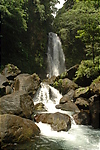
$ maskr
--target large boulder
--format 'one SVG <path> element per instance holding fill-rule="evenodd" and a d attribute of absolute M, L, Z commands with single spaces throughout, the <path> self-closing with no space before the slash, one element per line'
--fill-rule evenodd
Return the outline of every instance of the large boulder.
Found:
<path fill-rule="evenodd" d="M 92 82 L 90 86 L 90 88 L 91 92 L 95 94 L 99 94 L 100 96 L 100 76 Z"/>
<path fill-rule="evenodd" d="M 82 97 L 89 98 L 91 94 L 90 89 L 88 86 L 86 87 L 81 87 L 75 90 L 74 97 L 75 98 Z"/>
<path fill-rule="evenodd" d="M 30 139 L 36 135 L 39 135 L 40 131 L 40 130 L 34 122 L 28 119 L 22 118 L 18 116 L 9 114 L 3 114 L 5 115 L 0 115 L 0 139 L 1 147 L 7 143 L 17 143 L 24 142 Z"/>
<path fill-rule="evenodd" d="M 14 86 L 16 92 L 18 89 L 19 91 L 23 91 L 22 90 L 29 94 L 35 94 L 37 90 L 39 87 L 40 83 L 40 79 L 37 74 L 33 73 L 35 74 L 29 75 L 31 74 L 22 74 L 18 75 L 15 79 L 15 88 Z"/>
<path fill-rule="evenodd" d="M 51 78 L 45 79 L 42 81 L 50 85 L 53 85 L 56 79 L 56 76 L 52 76 Z"/>
<path fill-rule="evenodd" d="M 59 80 L 54 82 L 53 86 L 59 90 L 61 94 L 62 93 L 64 95 L 70 91 L 71 89 L 76 90 L 74 89 L 78 88 L 78 85 L 69 79 L 67 78 L 63 79 L 59 79 Z"/>
<path fill-rule="evenodd" d="M 81 109 L 84 110 L 89 110 L 89 103 L 87 99 L 82 97 L 80 97 L 76 99 L 75 103 L 81 111 Z"/>
<path fill-rule="evenodd" d="M 18 92 L 20 91 L 17 91 L 11 94 L 6 95 L 0 98 L 0 114 L 11 114 L 18 115 L 22 117 L 29 118 L 31 118 L 31 116 L 33 113 L 34 108 L 34 104 L 32 99 L 31 96 L 30 96 L 22 91 Z"/>
<path fill-rule="evenodd" d="M 90 113 L 86 111 L 82 111 L 78 113 L 76 113 L 73 115 L 74 121 L 77 123 L 75 124 L 82 125 L 90 125 L 90 119 L 91 121 L 90 117 Z"/>
<path fill-rule="evenodd" d="M 48 113 L 38 114 L 35 116 L 35 120 L 36 122 L 40 122 L 40 121 L 44 123 L 50 124 L 53 130 L 58 131 L 58 132 L 61 131 L 68 131 L 71 127 L 71 121 L 70 117 L 66 114 L 62 114 L 62 113 L 57 112 L 55 113 Z"/>
<path fill-rule="evenodd" d="M 74 94 L 74 90 L 72 89 L 60 99 L 60 104 L 63 104 L 67 102 L 68 101 L 73 101 Z"/>
<path fill-rule="evenodd" d="M 70 101 L 65 102 L 67 103 L 61 104 L 56 105 L 56 108 L 59 109 L 66 111 L 79 112 L 80 112 L 80 111 L 76 104 Z"/>
<path fill-rule="evenodd" d="M 90 102 L 90 106 L 89 107 L 91 115 L 91 125 L 95 128 L 100 128 L 100 95 L 96 95 L 92 96 L 90 99 L 89 97 Z"/>
<path fill-rule="evenodd" d="M 13 65 L 14 64 L 7 64 L 3 70 L 2 72 L 2 76 L 3 74 L 7 79 L 12 80 L 19 74 L 21 73 L 21 72 L 18 67 Z"/>

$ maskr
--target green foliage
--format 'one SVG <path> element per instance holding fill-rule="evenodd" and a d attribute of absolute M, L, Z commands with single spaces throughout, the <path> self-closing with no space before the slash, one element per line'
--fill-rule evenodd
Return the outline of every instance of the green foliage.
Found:
<path fill-rule="evenodd" d="M 52 25 L 53 19 L 54 19 L 52 13 L 56 10 L 55 8 L 55 4 L 59 1 L 57 0 L 29 0 L 1 0 L 0 2 L 1 22 L 2 30 L 1 35 L 2 41 L 1 45 L 2 49 L 1 54 L 1 61 L 2 65 L 5 65 L 9 63 L 15 64 L 19 68 L 24 72 L 32 73 L 34 72 L 39 73 L 37 72 L 42 72 L 44 73 L 46 69 L 46 64 L 44 60 L 46 59 L 47 43 L 48 31 L 49 33 L 52 29 Z"/>
<path fill-rule="evenodd" d="M 64 80 L 60 79 L 58 81 L 59 85 L 62 85 L 62 81 Z"/>
<path fill-rule="evenodd" d="M 98 11 L 97 13 L 93 14 L 89 14 L 88 16 L 88 20 L 84 26 L 82 27 L 83 29 L 77 31 L 78 35 L 78 36 L 75 37 L 78 38 L 82 39 L 82 40 L 85 44 L 86 49 L 85 52 L 86 50 L 86 55 L 88 56 L 92 56 L 93 60 L 94 63 L 94 59 L 96 55 L 97 56 L 100 52 L 100 19 Z"/>
<path fill-rule="evenodd" d="M 100 56 L 98 57 L 96 57 L 94 61 L 96 63 L 94 64 L 92 60 L 86 60 L 82 61 L 80 65 L 79 66 L 78 71 L 77 69 L 75 81 L 80 78 L 86 77 L 87 78 L 96 78 L 100 73 Z"/>
<path fill-rule="evenodd" d="M 59 84 L 58 83 L 56 80 L 53 85 L 56 89 L 57 88 Z"/>
<path fill-rule="evenodd" d="M 68 76 L 68 73 L 67 72 L 63 72 L 60 76 L 61 80 L 62 79 Z"/>
<path fill-rule="evenodd" d="M 63 49 L 66 57 L 66 64 L 67 68 L 68 68 L 76 64 L 76 63 L 80 63 L 82 59 L 86 59 L 87 56 L 92 56 L 89 58 L 93 57 L 93 59 L 100 54 L 100 33 L 99 29 L 100 23 L 100 7 L 96 7 L 97 2 L 95 1 L 82 1 L 76 2 L 73 0 L 70 1 L 68 0 L 65 4 L 63 8 L 60 10 L 58 12 L 54 22 L 55 32 L 56 30 L 61 39 L 63 45 Z M 80 36 L 80 38 L 75 38 L 78 36 Z"/>

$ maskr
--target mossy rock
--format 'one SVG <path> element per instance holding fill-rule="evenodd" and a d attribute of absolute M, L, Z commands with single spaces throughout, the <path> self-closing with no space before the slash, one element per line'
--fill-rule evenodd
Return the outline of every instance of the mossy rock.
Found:
<path fill-rule="evenodd" d="M 7 64 L 3 70 L 2 73 L 2 75 L 6 76 L 9 80 L 13 80 L 14 78 L 15 77 L 22 72 L 20 71 L 22 70 L 18 70 L 20 69 L 16 66 L 12 64 Z"/>
<path fill-rule="evenodd" d="M 40 130 L 36 124 L 32 121 L 28 119 L 22 118 L 18 116 L 9 114 L 3 114 L 5 115 L 0 115 L 0 139 L 1 147 L 2 147 L 7 143 L 16 143 L 14 142 L 19 143 L 24 142 L 31 139 L 33 137 L 37 135 L 39 135 L 40 131 Z"/>
<path fill-rule="evenodd" d="M 74 97 L 75 98 L 82 97 L 80 96 L 87 98 L 90 96 L 90 90 L 89 86 L 85 87 L 81 87 L 75 90 Z"/>
<path fill-rule="evenodd" d="M 95 94 L 99 94 L 100 96 L 100 76 L 97 76 L 99 77 L 94 80 L 93 81 L 90 86 L 90 88 L 91 92 Z"/>
<path fill-rule="evenodd" d="M 69 79 L 67 78 L 63 79 L 59 79 L 57 83 L 57 81 L 52 85 L 60 91 L 60 93 L 62 93 L 64 95 L 69 91 L 72 89 L 74 90 L 79 87 L 78 86 L 78 85 Z"/>

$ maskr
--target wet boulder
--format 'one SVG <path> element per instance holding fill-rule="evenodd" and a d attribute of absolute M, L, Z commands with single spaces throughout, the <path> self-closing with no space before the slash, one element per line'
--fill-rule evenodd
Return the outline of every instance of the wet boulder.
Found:
<path fill-rule="evenodd" d="M 65 95 L 61 98 L 59 103 L 62 104 L 66 103 L 66 102 L 70 101 L 70 99 L 68 95 L 67 94 Z"/>
<path fill-rule="evenodd" d="M 31 96 L 30 96 L 22 91 L 18 92 L 20 91 L 17 91 L 11 94 L 6 95 L 0 98 L 0 114 L 11 114 L 18 115 L 22 117 L 29 118 L 31 118 L 32 113 L 33 115 L 34 108 L 34 104 L 32 99 Z"/>
<path fill-rule="evenodd" d="M 55 83 L 56 77 L 57 76 L 51 76 L 53 77 L 49 78 L 49 74 L 47 74 L 48 78 L 49 79 L 45 79 L 42 81 L 50 85 L 53 85 L 54 81 Z"/>
<path fill-rule="evenodd" d="M 60 131 L 68 131 L 71 127 L 71 121 L 70 117 L 66 114 L 62 114 L 62 113 L 57 112 L 55 113 L 49 113 L 37 114 L 35 117 L 35 121 L 38 122 L 46 123 L 51 125 L 52 129 L 59 132 Z"/>
<path fill-rule="evenodd" d="M 88 86 L 86 87 L 81 87 L 75 90 L 74 97 L 75 98 L 81 97 L 88 98 L 89 98 L 91 94 L 90 89 Z"/>
<path fill-rule="evenodd" d="M 75 124 L 82 125 L 90 125 L 90 119 L 91 121 L 90 117 L 90 113 L 87 111 L 82 111 L 78 113 L 76 113 L 73 115 L 74 121 L 77 123 Z"/>
<path fill-rule="evenodd" d="M 75 103 L 81 111 L 81 109 L 84 110 L 89 110 L 89 102 L 86 98 L 80 97 L 76 99 Z"/>
<path fill-rule="evenodd" d="M 15 88 L 14 86 L 16 92 L 18 89 L 20 91 L 24 91 L 29 94 L 35 94 L 37 90 L 39 87 L 40 83 L 40 79 L 37 74 L 33 73 L 35 74 L 29 75 L 31 74 L 22 74 L 18 75 L 15 79 Z"/>
<path fill-rule="evenodd" d="M 58 109 L 62 109 L 60 110 L 66 111 L 79 112 L 80 111 L 76 104 L 70 101 L 67 102 L 63 104 L 60 104 L 56 105 L 57 110 Z"/>
<path fill-rule="evenodd" d="M 54 82 L 53 86 L 61 92 L 59 93 L 62 93 L 64 95 L 70 91 L 71 89 L 76 90 L 74 89 L 78 88 L 78 85 L 72 81 L 67 78 L 63 79 L 59 79 L 59 80 Z"/>
<path fill-rule="evenodd" d="M 61 98 L 59 103 L 62 104 L 66 103 L 68 101 L 73 101 L 74 91 L 72 88 L 70 91 Z"/>
<path fill-rule="evenodd" d="M 31 139 L 33 137 L 37 135 L 39 135 L 40 131 L 40 130 L 34 122 L 28 119 L 22 118 L 18 116 L 9 114 L 3 114 L 5 115 L 0 115 L 0 139 L 1 147 L 2 147 L 7 143 L 16 143 L 14 142 L 19 143 L 24 142 Z"/>
<path fill-rule="evenodd" d="M 42 111 L 46 111 L 45 105 L 41 102 L 34 105 L 34 111 L 39 111 L 37 112 Z"/>

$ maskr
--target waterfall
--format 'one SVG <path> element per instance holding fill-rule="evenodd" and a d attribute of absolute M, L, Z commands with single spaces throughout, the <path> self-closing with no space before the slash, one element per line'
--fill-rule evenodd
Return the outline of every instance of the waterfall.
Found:
<path fill-rule="evenodd" d="M 48 44 L 48 48 L 47 57 L 48 67 L 48 71 L 49 77 L 53 76 L 53 75 L 57 76 L 64 72 L 65 72 L 66 68 L 65 67 L 65 58 L 61 44 L 60 38 L 57 36 L 57 34 L 51 32 L 49 33 Z"/>
<path fill-rule="evenodd" d="M 44 104 L 47 110 L 47 111 L 52 113 L 57 111 L 55 107 L 55 105 L 57 105 L 58 104 L 60 99 L 61 99 L 62 95 L 60 94 L 58 90 L 57 90 L 51 86 L 45 83 L 41 83 L 40 87 L 37 92 L 33 100 L 35 104 L 41 102 Z"/>

